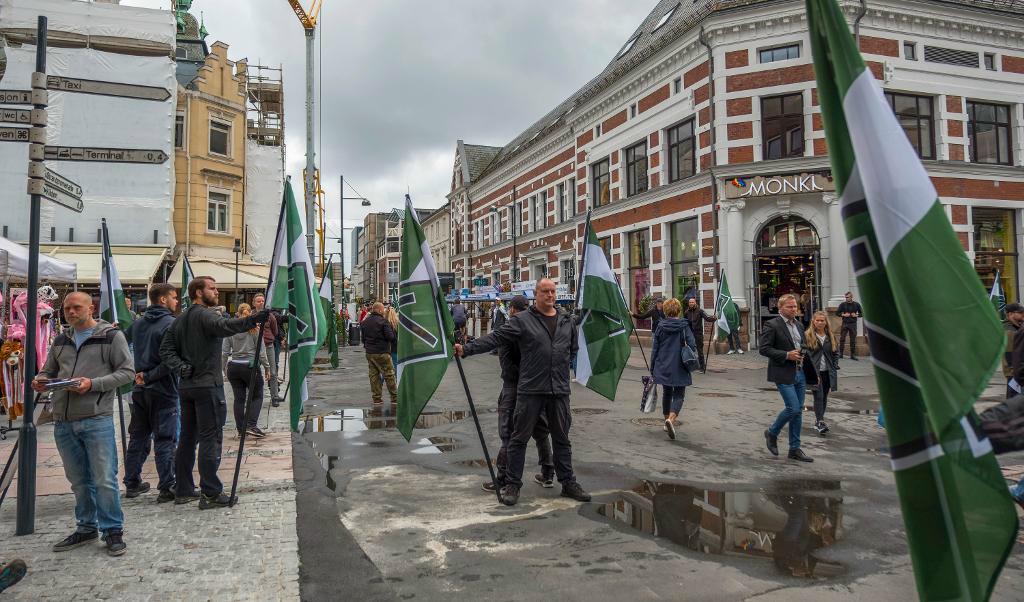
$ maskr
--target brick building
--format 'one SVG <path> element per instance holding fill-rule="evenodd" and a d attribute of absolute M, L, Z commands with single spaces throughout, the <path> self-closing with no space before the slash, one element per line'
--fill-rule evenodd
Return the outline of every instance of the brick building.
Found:
<path fill-rule="evenodd" d="M 465 287 L 472 278 L 531 280 L 544 275 L 573 285 L 587 209 L 630 306 L 651 293 L 682 297 L 696 294 L 705 307 L 712 308 L 720 272 L 725 274 L 745 316 L 744 331 L 774 314 L 776 298 L 787 291 L 801 295 L 805 306 L 835 308 L 849 289 L 857 294 L 828 159 L 810 52 L 803 0 L 661 0 L 602 72 L 503 148 L 458 144 L 449 199 L 452 210 L 452 268 Z M 1019 300 L 1024 189 L 1024 0 L 867 0 L 841 0 L 849 22 L 858 31 L 860 48 L 929 172 L 963 245 L 987 286 L 998 270 L 1009 299 Z"/>

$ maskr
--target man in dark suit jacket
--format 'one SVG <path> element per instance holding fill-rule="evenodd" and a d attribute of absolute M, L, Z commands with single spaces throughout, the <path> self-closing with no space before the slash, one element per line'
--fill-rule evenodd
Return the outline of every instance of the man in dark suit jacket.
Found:
<path fill-rule="evenodd" d="M 804 462 L 813 462 L 800 448 L 800 433 L 802 425 L 802 415 L 806 384 L 802 355 L 803 329 L 796 318 L 799 308 L 796 297 L 790 293 L 781 297 L 778 304 L 779 316 L 767 322 L 759 337 L 759 353 L 769 358 L 767 380 L 776 384 L 785 404 L 775 421 L 764 433 L 768 450 L 774 455 L 779 455 L 777 441 L 783 427 L 789 424 L 789 449 L 788 458 Z"/>

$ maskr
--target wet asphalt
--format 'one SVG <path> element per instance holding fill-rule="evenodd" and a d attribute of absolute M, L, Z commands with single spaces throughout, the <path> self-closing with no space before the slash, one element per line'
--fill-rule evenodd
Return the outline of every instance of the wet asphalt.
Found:
<path fill-rule="evenodd" d="M 457 369 L 452 365 L 408 444 L 394 427 L 393 406 L 370 404 L 365 362 L 360 348 L 345 348 L 339 370 L 320 367 L 310 376 L 310 396 L 301 433 L 293 436 L 302 598 L 309 599 L 396 600 L 484 599 L 489 600 L 582 600 L 913 599 L 915 590 L 897 496 L 889 468 L 884 432 L 877 424 L 878 402 L 869 363 L 844 361 L 828 417 L 833 432 L 822 438 L 811 428 L 813 413 L 805 412 L 802 447 L 816 462 L 805 465 L 785 459 L 786 433 L 780 437 L 781 458 L 768 454 L 761 434 L 782 406 L 775 388 L 764 381 L 763 361 L 754 355 L 710 357 L 709 371 L 688 388 L 677 439 L 671 442 L 662 430 L 660 412 L 642 414 L 639 405 L 643 361 L 635 348 L 614 403 L 574 384 L 572 437 L 574 467 L 579 481 L 595 498 L 585 505 L 559 496 L 559 486 L 548 489 L 533 483 L 535 451 L 530 445 L 520 504 L 508 509 L 479 488 L 488 473 Z M 496 399 L 499 385 L 496 356 L 484 355 L 463 361 L 492 458 L 498 451 Z M 994 599 L 1024 600 L 1024 563 L 1016 552 L 1004 571 Z M 1002 389 L 996 377 L 982 401 L 996 401 Z M 1001 457 L 1002 464 L 1024 464 L 1024 454 Z"/>

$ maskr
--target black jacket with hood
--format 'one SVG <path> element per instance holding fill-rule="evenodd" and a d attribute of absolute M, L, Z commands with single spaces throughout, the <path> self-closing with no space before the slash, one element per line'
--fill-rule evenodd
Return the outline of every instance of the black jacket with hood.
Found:
<path fill-rule="evenodd" d="M 578 350 L 577 329 L 572 316 L 558 309 L 555 333 L 551 335 L 541 315 L 534 306 L 526 311 L 519 312 L 500 328 L 487 335 L 467 343 L 463 348 L 465 356 L 489 352 L 503 343 L 516 347 L 520 356 L 517 395 L 570 395 L 570 369 Z"/>
<path fill-rule="evenodd" d="M 166 331 L 159 350 L 161 360 L 173 371 L 181 376 L 179 390 L 223 386 L 223 369 L 221 363 L 222 341 L 224 337 L 233 335 L 256 327 L 259 313 L 242 318 L 225 318 L 214 309 L 195 303 L 176 319 Z"/>
<path fill-rule="evenodd" d="M 135 320 L 124 333 L 133 350 L 135 371 L 143 373 L 144 385 L 135 384 L 135 390 L 147 389 L 167 397 L 177 397 L 177 376 L 160 357 L 160 346 L 165 333 L 174 321 L 174 315 L 167 307 L 160 305 L 150 305 L 139 319 Z"/>

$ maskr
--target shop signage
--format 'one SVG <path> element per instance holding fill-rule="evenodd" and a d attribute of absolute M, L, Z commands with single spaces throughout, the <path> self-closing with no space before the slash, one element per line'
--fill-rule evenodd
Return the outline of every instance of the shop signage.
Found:
<path fill-rule="evenodd" d="M 831 179 L 821 174 L 793 174 L 764 177 L 760 176 L 748 179 L 742 178 L 735 178 L 725 183 L 726 198 L 735 199 L 793 194 L 801 194 L 830 191 L 836 190 Z"/>

